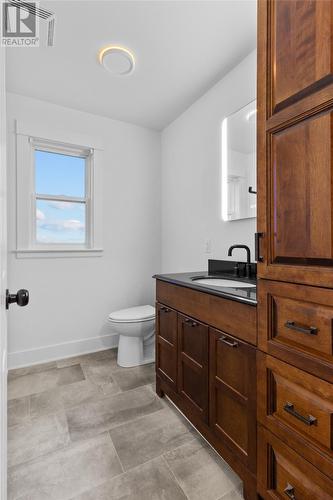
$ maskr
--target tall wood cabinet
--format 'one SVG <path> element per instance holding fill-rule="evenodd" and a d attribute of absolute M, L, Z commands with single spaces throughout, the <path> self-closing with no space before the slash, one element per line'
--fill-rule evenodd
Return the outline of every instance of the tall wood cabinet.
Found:
<path fill-rule="evenodd" d="M 258 276 L 262 278 L 288 281 L 312 285 L 333 287 L 333 158 L 332 154 L 333 118 L 333 3 L 329 0 L 259 0 L 258 47 L 258 211 L 259 250 Z"/>
<path fill-rule="evenodd" d="M 258 222 L 257 248 L 258 272 L 258 350 L 257 357 L 258 377 L 257 381 L 258 427 L 258 492 L 264 498 L 333 499 L 333 272 L 333 2 L 329 0 L 259 0 L 258 41 Z"/>

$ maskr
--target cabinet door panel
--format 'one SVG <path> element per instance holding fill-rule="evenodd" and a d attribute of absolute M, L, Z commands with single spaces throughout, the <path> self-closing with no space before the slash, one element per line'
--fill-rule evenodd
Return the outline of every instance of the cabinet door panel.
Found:
<path fill-rule="evenodd" d="M 177 321 L 177 312 L 161 304 L 157 304 L 156 333 L 156 368 L 157 374 L 171 386 L 175 390 L 177 390 Z"/>
<path fill-rule="evenodd" d="M 187 403 L 191 408 L 191 410 L 199 414 L 203 420 L 208 420 L 208 327 L 191 318 L 178 314 L 178 370 L 179 374 L 178 381 L 178 389 L 180 394 L 185 398 Z"/>
<path fill-rule="evenodd" d="M 272 174 L 272 239 L 273 249 L 272 262 L 290 264 L 324 264 L 333 265 L 332 226 L 332 159 L 331 154 L 332 140 L 332 113 L 326 113 L 287 128 L 272 136 L 272 158 L 271 162 Z"/>
<path fill-rule="evenodd" d="M 329 0 L 274 0 L 271 5 L 271 14 L 270 18 L 272 38 L 272 66 L 274 70 L 272 74 L 272 99 L 273 111 L 276 111 L 333 82 L 332 67 L 332 6 Z"/>
<path fill-rule="evenodd" d="M 251 346 L 218 330 L 210 329 L 210 377 L 209 381 L 210 387 L 210 425 L 214 433 L 229 446 L 247 466 L 250 470 L 255 471 L 256 455 L 256 350 Z"/>

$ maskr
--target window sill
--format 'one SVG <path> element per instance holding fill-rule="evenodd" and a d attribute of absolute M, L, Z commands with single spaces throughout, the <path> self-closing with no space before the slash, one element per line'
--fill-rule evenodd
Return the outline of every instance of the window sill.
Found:
<path fill-rule="evenodd" d="M 103 248 L 83 249 L 85 248 L 77 249 L 73 248 L 69 249 L 48 249 L 19 249 L 12 252 L 16 254 L 16 258 L 71 258 L 94 257 L 101 257 L 103 252 Z"/>

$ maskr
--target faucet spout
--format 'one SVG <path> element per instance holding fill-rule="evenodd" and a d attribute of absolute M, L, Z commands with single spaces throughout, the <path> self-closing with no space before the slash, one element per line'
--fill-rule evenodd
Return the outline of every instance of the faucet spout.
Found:
<path fill-rule="evenodd" d="M 228 252 L 228 256 L 232 256 L 232 253 L 234 249 L 242 249 L 246 250 L 247 256 L 246 273 L 246 277 L 249 278 L 251 277 L 251 256 L 250 249 L 247 245 L 243 245 L 241 244 L 239 245 L 233 245 L 229 248 Z"/>

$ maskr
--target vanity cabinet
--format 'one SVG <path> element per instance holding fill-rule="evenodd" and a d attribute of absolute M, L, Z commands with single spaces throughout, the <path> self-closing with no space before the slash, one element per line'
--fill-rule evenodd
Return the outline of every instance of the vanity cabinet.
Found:
<path fill-rule="evenodd" d="M 167 395 L 243 480 L 245 499 L 252 500 L 257 499 L 256 486 L 256 347 L 246 340 L 256 340 L 256 307 L 162 281 L 157 278 L 156 335 L 156 391 L 160 396 Z"/>

